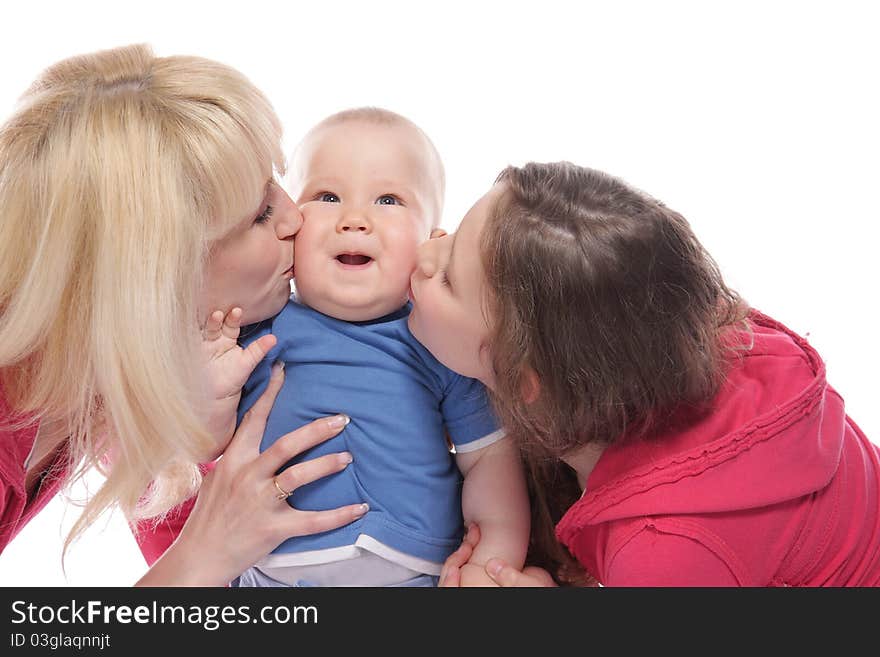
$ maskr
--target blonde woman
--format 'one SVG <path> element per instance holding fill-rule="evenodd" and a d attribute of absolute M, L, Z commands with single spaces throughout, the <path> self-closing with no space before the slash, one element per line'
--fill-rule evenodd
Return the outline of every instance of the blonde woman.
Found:
<path fill-rule="evenodd" d="M 298 512 L 283 501 L 283 493 L 345 467 L 349 455 L 330 455 L 277 472 L 293 455 L 340 432 L 347 417 L 321 418 L 291 433 L 260 455 L 258 447 L 267 415 L 284 375 L 278 368 L 257 405 L 233 436 L 233 427 L 214 425 L 237 398 L 214 399 L 212 388 L 221 376 L 243 381 L 275 341 L 271 336 L 243 352 L 235 343 L 239 324 L 277 313 L 287 301 L 293 262 L 293 237 L 301 225 L 301 214 L 272 177 L 284 169 L 279 121 L 266 98 L 240 73 L 219 63 L 195 57 L 155 57 L 147 46 L 137 45 L 67 59 L 50 67 L 34 83 L 0 131 L 0 549 L 62 488 L 93 467 L 102 468 L 107 480 L 89 501 L 67 540 L 68 545 L 106 509 L 119 506 L 129 519 L 155 518 L 199 490 L 196 504 L 172 547 L 148 545 L 162 535 L 147 533 L 141 544 L 150 561 L 163 552 L 139 585 L 224 585 L 289 536 L 323 531 L 346 524 L 364 513 L 360 505 L 316 513 Z M 223 452 L 216 468 L 198 470 Z"/>

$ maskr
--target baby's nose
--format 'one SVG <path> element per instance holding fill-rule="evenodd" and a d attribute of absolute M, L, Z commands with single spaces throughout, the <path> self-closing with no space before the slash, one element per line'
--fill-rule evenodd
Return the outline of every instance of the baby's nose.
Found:
<path fill-rule="evenodd" d="M 340 219 L 337 227 L 339 231 L 346 232 L 370 232 L 370 227 L 369 223 L 364 216 L 358 213 L 359 214 L 347 214 Z"/>

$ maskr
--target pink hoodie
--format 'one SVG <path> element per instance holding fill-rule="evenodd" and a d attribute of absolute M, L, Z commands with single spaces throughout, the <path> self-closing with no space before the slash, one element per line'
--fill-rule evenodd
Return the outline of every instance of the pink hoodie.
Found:
<path fill-rule="evenodd" d="M 649 440 L 631 441 L 607 447 L 590 475 L 583 497 L 570 508 L 557 526 L 557 537 L 604 586 L 766 586 L 880 586 L 880 451 L 845 414 L 843 398 L 825 382 L 825 364 L 805 340 L 770 318 L 753 311 L 754 347 L 733 357 L 729 374 L 707 415 Z"/>

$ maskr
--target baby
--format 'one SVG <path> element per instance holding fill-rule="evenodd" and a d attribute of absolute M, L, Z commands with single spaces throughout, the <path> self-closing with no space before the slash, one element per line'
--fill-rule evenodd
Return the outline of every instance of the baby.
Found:
<path fill-rule="evenodd" d="M 347 450 L 354 460 L 345 470 L 294 490 L 288 502 L 299 510 L 318 510 L 362 502 L 369 505 L 368 513 L 348 526 L 316 535 L 291 537 L 234 583 L 244 586 L 434 586 L 445 559 L 461 542 L 463 522 L 479 522 L 483 539 L 461 576 L 463 585 L 494 585 L 481 566 L 489 556 L 501 555 L 522 567 L 525 558 L 529 527 L 528 500 L 519 458 L 490 411 L 483 385 L 443 367 L 408 331 L 409 286 L 420 242 L 446 233 L 438 228 L 444 191 L 443 165 L 430 139 L 408 119 L 383 109 L 363 108 L 336 113 L 313 128 L 298 147 L 291 168 L 290 191 L 301 207 L 305 222 L 295 239 L 295 294 L 280 314 L 243 331 L 246 344 L 272 332 L 279 341 L 250 377 L 242 392 L 239 419 L 264 389 L 273 360 L 285 363 L 285 382 L 269 418 L 261 449 L 265 449 L 283 434 L 321 415 L 344 413 L 351 419 L 343 433 L 299 456 L 294 462 Z"/>

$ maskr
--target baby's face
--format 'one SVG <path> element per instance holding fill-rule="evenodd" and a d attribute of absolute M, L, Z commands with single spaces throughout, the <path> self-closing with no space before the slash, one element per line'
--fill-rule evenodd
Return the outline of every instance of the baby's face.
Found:
<path fill-rule="evenodd" d="M 356 120 L 320 128 L 301 145 L 293 165 L 291 186 L 305 221 L 295 240 L 295 280 L 298 300 L 324 314 L 348 321 L 363 321 L 377 318 L 401 308 L 407 301 L 411 273 L 416 265 L 417 246 L 428 238 L 440 208 L 439 172 L 424 137 L 416 130 L 408 126 L 375 124 Z"/>

